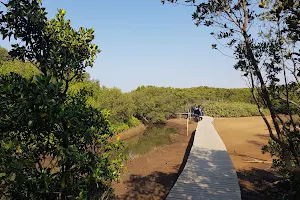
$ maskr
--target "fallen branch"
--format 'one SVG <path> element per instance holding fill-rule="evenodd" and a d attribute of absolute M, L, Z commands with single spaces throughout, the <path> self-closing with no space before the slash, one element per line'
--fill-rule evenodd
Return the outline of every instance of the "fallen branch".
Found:
<path fill-rule="evenodd" d="M 261 163 L 268 164 L 272 164 L 272 161 L 266 161 L 254 159 L 251 161 L 244 161 L 247 163 Z"/>

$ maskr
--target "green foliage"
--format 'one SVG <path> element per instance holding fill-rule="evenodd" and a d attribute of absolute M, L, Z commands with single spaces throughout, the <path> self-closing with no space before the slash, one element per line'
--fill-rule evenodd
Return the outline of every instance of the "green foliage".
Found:
<path fill-rule="evenodd" d="M 133 102 L 131 98 L 128 94 L 124 94 L 120 89 L 116 88 L 110 88 L 101 87 L 103 88 L 97 92 L 99 92 L 97 96 L 95 96 L 97 100 L 98 105 L 96 106 L 101 109 L 105 109 L 110 110 L 111 119 L 112 123 L 124 123 L 128 124 L 131 117 L 134 113 L 133 112 L 134 106 Z"/>
<path fill-rule="evenodd" d="M 254 116 L 259 115 L 257 107 L 253 102 L 250 89 L 227 89 L 203 87 L 187 88 L 183 89 L 175 88 L 167 88 L 148 86 L 149 87 L 142 86 L 131 92 L 132 97 L 135 105 L 135 115 L 140 119 L 145 118 L 155 123 L 164 123 L 169 117 L 173 117 L 178 112 L 187 112 L 188 107 L 192 104 L 203 104 L 205 107 L 206 114 L 215 117 L 227 117 L 250 116 Z"/>
<path fill-rule="evenodd" d="M 25 60 L 34 63 L 37 67 L 44 75 L 51 74 L 58 80 L 65 82 L 65 93 L 68 89 L 68 84 L 74 79 L 78 79 L 85 71 L 86 67 L 92 67 L 96 54 L 100 52 L 100 51 L 96 45 L 91 43 L 94 38 L 94 30 L 81 28 L 78 31 L 72 28 L 70 20 L 65 20 L 65 10 L 59 10 L 56 18 L 49 21 L 46 16 L 45 8 L 42 8 L 38 0 L 10 0 L 4 4 L 7 10 L 1 15 L 0 20 L 1 25 L 0 30 L 4 38 L 14 36 L 16 40 L 17 38 L 23 42 L 12 45 L 12 50 L 10 51 L 10 55 L 24 61 Z"/>
<path fill-rule="evenodd" d="M 173 117 L 175 112 L 186 112 L 189 104 L 201 104 L 205 106 L 206 114 L 215 117 L 228 117 L 251 116 L 255 116 L 259 114 L 251 96 L 250 89 L 227 89 L 204 87 L 198 87 L 181 89 L 177 88 L 167 88 L 148 86 L 142 86 L 129 93 L 122 93 L 118 88 L 107 88 L 103 86 L 97 81 L 89 79 L 89 76 L 86 72 L 82 77 L 83 81 L 72 81 L 69 86 L 68 95 L 75 96 L 83 89 L 91 92 L 87 99 L 87 104 L 104 111 L 108 111 L 111 123 L 115 132 L 120 132 L 139 124 L 141 122 L 132 115 L 136 115 L 141 121 L 144 117 L 154 123 L 164 123 L 169 117 Z M 10 72 L 15 72 L 28 78 L 39 72 L 31 64 L 18 61 L 14 61 L 16 64 L 10 61 L 6 66 L 1 69 L 6 74 Z"/>
<path fill-rule="evenodd" d="M 231 102 L 206 102 L 202 104 L 200 104 L 204 106 L 205 110 L 205 115 L 211 116 L 214 117 L 241 117 L 258 116 L 261 114 L 259 113 L 256 105 L 247 103 L 237 102 L 229 103 Z M 264 114 L 268 114 L 268 111 L 265 109 L 263 110 Z"/>
<path fill-rule="evenodd" d="M 99 82 L 87 79 L 84 79 L 84 81 L 75 83 L 70 85 L 70 89 L 69 91 L 70 95 L 78 95 L 77 93 L 84 88 L 92 92 L 87 100 L 87 104 L 92 106 L 101 110 L 105 110 L 109 111 L 109 118 L 114 127 L 114 130 L 117 132 L 125 130 L 130 127 L 135 126 L 138 122 L 129 120 L 133 120 L 134 109 L 134 105 L 131 96 L 128 94 L 123 93 L 120 89 L 116 88 L 112 88 L 100 87 Z"/>
<path fill-rule="evenodd" d="M 63 198 L 73 199 L 83 197 L 90 199 L 95 199 L 110 189 L 111 180 L 118 180 L 119 174 L 115 171 L 119 171 L 123 161 L 121 155 L 117 155 L 115 159 L 109 159 L 112 153 L 123 146 L 118 143 L 112 143 L 107 141 L 113 134 L 110 128 L 108 120 L 96 109 L 86 105 L 85 92 L 81 93 L 75 97 L 66 96 L 61 89 L 62 83 L 50 83 L 50 76 L 38 76 L 35 82 L 29 81 L 15 74 L 8 76 L 1 76 L 0 83 L 1 131 L 0 166 L 2 174 L 0 191 L 2 195 L 12 199 L 57 199 L 60 194 Z M 46 164 L 47 157 L 51 161 Z"/>
<path fill-rule="evenodd" d="M 109 111 L 109 115 L 115 131 L 120 132 L 136 125 L 139 121 L 133 124 L 130 120 L 132 119 L 132 115 L 134 115 L 140 120 L 147 119 L 154 123 L 165 123 L 168 118 L 175 117 L 175 112 L 186 112 L 189 104 L 201 104 L 205 106 L 206 114 L 213 117 L 230 117 L 251 116 L 255 116 L 259 115 L 257 107 L 253 102 L 251 95 L 251 91 L 248 89 L 227 89 L 203 87 L 188 88 L 184 89 L 174 88 L 168 88 L 149 86 L 142 86 L 129 93 L 122 93 L 120 89 L 115 88 L 109 89 L 105 87 L 100 87 L 98 82 L 88 80 L 70 85 L 70 93 L 76 96 L 76 92 L 83 88 L 94 92 L 88 99 L 88 104 L 100 109 Z M 264 109 L 263 113 L 268 113 Z"/>
<path fill-rule="evenodd" d="M 283 30 L 284 33 L 288 33 L 288 38 L 294 41 L 295 42 L 299 41 L 300 37 L 299 19 L 300 13 L 300 1 L 298 0 L 283 0 L 279 1 L 271 0 L 263 0 L 260 2 L 262 8 L 266 8 L 268 12 L 264 13 L 264 17 L 268 17 L 266 18 L 271 21 L 274 20 L 276 21 L 277 16 L 281 16 L 282 20 L 284 23 L 285 27 Z"/>
<path fill-rule="evenodd" d="M 131 127 L 135 127 L 141 124 L 140 119 L 139 121 L 136 117 L 132 116 L 131 116 L 128 122 L 130 128 Z"/>
<path fill-rule="evenodd" d="M 40 74 L 40 72 L 34 65 L 29 62 L 24 62 L 17 60 L 13 60 L 15 61 L 9 61 L 3 62 L 2 66 L 0 68 L 0 74 L 5 75 L 9 75 L 11 71 L 27 79 L 30 79 L 32 76 Z"/>
<path fill-rule="evenodd" d="M 130 128 L 128 124 L 124 123 L 117 123 L 115 124 L 114 125 L 113 123 L 112 128 L 115 133 L 119 133 L 126 130 Z"/>
<path fill-rule="evenodd" d="M 115 131 L 119 132 L 135 126 L 141 122 L 139 120 L 133 117 L 134 105 L 130 95 L 122 93 L 120 89 L 114 88 L 110 89 L 105 87 L 101 87 L 99 82 L 95 80 L 90 80 L 87 72 L 81 75 L 82 81 L 74 81 L 74 80 L 69 83 L 69 89 L 67 94 L 74 97 L 78 95 L 82 89 L 86 90 L 91 92 L 87 97 L 87 105 L 90 105 L 103 111 L 105 110 L 109 111 L 109 118 Z M 0 74 L 8 75 L 12 72 L 16 73 L 25 78 L 28 79 L 35 75 L 42 74 L 34 65 L 29 62 L 24 62 L 17 60 L 13 61 L 8 61 L 4 62 L 0 69 Z M 55 82 L 54 78 L 52 78 L 52 82 Z"/>
<path fill-rule="evenodd" d="M 77 95 L 71 95 L 69 91 L 69 85 L 74 84 L 84 78 L 85 68 L 93 66 L 94 57 L 99 51 L 96 45 L 91 43 L 94 37 L 93 30 L 80 28 L 79 32 L 72 28 L 69 20 L 64 19 L 65 11 L 60 9 L 55 19 L 47 21 L 45 8 L 41 7 L 40 0 L 10 0 L 3 4 L 7 10 L 0 12 L 0 31 L 4 38 L 12 36 L 19 40 L 18 44 L 12 45 L 12 49 L 9 54 L 15 58 L 25 61 L 30 61 L 34 66 L 27 62 L 13 61 L 8 61 L 1 67 L 0 82 L 0 199 L 96 199 L 109 197 L 112 192 L 111 183 L 119 178 L 124 159 L 123 155 L 119 153 L 123 145 L 119 141 L 110 142 L 113 132 L 108 117 L 109 113 L 98 109 L 87 104 L 88 99 L 92 94 L 83 87 L 77 91 Z M 40 71 L 41 75 L 33 76 Z M 7 74 L 13 71 L 17 73 Z"/>
<path fill-rule="evenodd" d="M 11 59 L 10 54 L 9 56 L 8 52 L 5 48 L 1 47 L 0 48 L 0 67 L 3 63 L 4 62 L 5 62 Z"/>
<path fill-rule="evenodd" d="M 118 122 L 112 123 L 112 130 L 116 133 L 118 133 L 126 130 L 132 127 L 135 127 L 141 124 L 141 121 L 134 117 L 135 116 L 130 116 L 128 120 L 126 121 L 128 122 Z M 111 119 L 112 118 L 109 113 L 109 119 Z"/>
<path fill-rule="evenodd" d="M 280 152 L 280 145 L 272 140 L 270 139 L 269 138 L 268 145 L 263 146 L 262 151 L 263 154 L 268 153 L 270 153 L 273 158 L 272 167 L 274 169 L 278 170 L 278 171 L 283 177 L 287 177 L 290 175 L 288 171 L 284 166 L 283 157 Z"/>
<path fill-rule="evenodd" d="M 132 98 L 136 107 L 135 108 L 135 116 L 140 119 L 146 118 L 151 121 L 155 123 L 163 123 L 166 119 L 170 115 L 174 114 L 175 107 L 175 103 L 173 97 L 174 96 L 172 88 L 162 88 L 150 86 L 148 87 L 140 87 L 136 90 L 132 92 L 131 93 Z"/>

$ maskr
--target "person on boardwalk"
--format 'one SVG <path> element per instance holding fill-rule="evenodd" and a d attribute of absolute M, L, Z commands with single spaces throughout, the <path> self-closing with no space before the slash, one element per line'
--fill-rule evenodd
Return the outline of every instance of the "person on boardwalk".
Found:
<path fill-rule="evenodd" d="M 200 116 L 204 116 L 204 107 L 199 105 L 198 107 L 199 107 Z"/>
<path fill-rule="evenodd" d="M 196 106 L 191 106 L 190 109 L 191 113 L 194 113 L 195 107 Z"/>
<path fill-rule="evenodd" d="M 194 115 L 195 115 L 198 116 L 196 115 L 200 116 L 201 112 L 200 114 L 200 110 L 199 106 L 195 106 L 193 110 L 194 111 Z"/>
<path fill-rule="evenodd" d="M 203 117 L 205 114 L 203 105 L 201 109 L 202 115 Z"/>
<path fill-rule="evenodd" d="M 193 113 L 195 122 L 197 122 L 202 119 L 201 116 L 200 107 L 199 106 L 195 106 L 193 110 Z"/>

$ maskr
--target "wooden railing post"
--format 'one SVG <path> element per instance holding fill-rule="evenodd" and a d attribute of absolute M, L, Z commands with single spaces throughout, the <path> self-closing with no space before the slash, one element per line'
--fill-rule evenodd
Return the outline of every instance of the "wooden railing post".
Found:
<path fill-rule="evenodd" d="M 188 130 L 189 122 L 189 116 L 187 116 L 187 135 L 188 137 L 188 132 L 189 128 Z"/>

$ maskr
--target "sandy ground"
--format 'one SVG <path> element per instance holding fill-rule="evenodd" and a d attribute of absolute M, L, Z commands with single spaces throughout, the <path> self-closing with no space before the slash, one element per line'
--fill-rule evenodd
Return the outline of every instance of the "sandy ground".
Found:
<path fill-rule="evenodd" d="M 246 118 L 227 118 L 215 119 L 214 125 L 224 142 L 232 160 L 237 172 L 242 193 L 242 200 L 272 199 L 271 189 L 271 183 L 277 180 L 270 168 L 270 164 L 260 163 L 264 161 L 268 162 L 271 161 L 270 155 L 261 155 L 261 147 L 268 142 L 267 130 L 261 117 L 248 117 Z M 145 155 L 132 159 L 126 163 L 127 170 L 122 175 L 121 183 L 114 184 L 115 192 L 118 199 L 152 199 L 164 199 L 177 179 L 178 175 L 184 166 L 184 161 L 186 160 L 191 143 L 190 137 L 192 133 L 196 128 L 196 124 L 190 124 L 189 136 L 186 136 L 186 120 L 173 119 L 168 121 L 168 126 L 172 127 L 176 127 L 180 129 L 180 134 L 171 140 L 175 141 L 171 145 L 160 147 Z M 259 163 L 250 163 L 247 161 L 259 161 Z"/>
<path fill-rule="evenodd" d="M 254 200 L 273 199 L 272 188 L 272 183 L 278 179 L 270 168 L 272 159 L 269 154 L 262 154 L 261 149 L 268 141 L 268 131 L 266 126 L 261 117 L 247 117 L 243 118 L 220 118 L 214 120 L 214 125 L 225 145 L 237 172 L 242 193 L 242 200 Z M 252 163 L 248 161 L 258 161 Z"/>
<path fill-rule="evenodd" d="M 270 155 L 261 153 L 261 149 L 263 145 L 267 144 L 269 136 L 268 135 L 268 130 L 261 117 L 246 117 L 244 118 L 220 118 L 214 120 L 214 125 L 216 129 L 223 141 L 229 153 L 234 165 L 237 170 L 248 170 L 253 167 L 257 167 L 265 169 L 269 168 L 271 166 L 269 164 L 257 163 L 247 163 L 247 161 L 259 160 L 262 161 L 271 161 Z"/>

